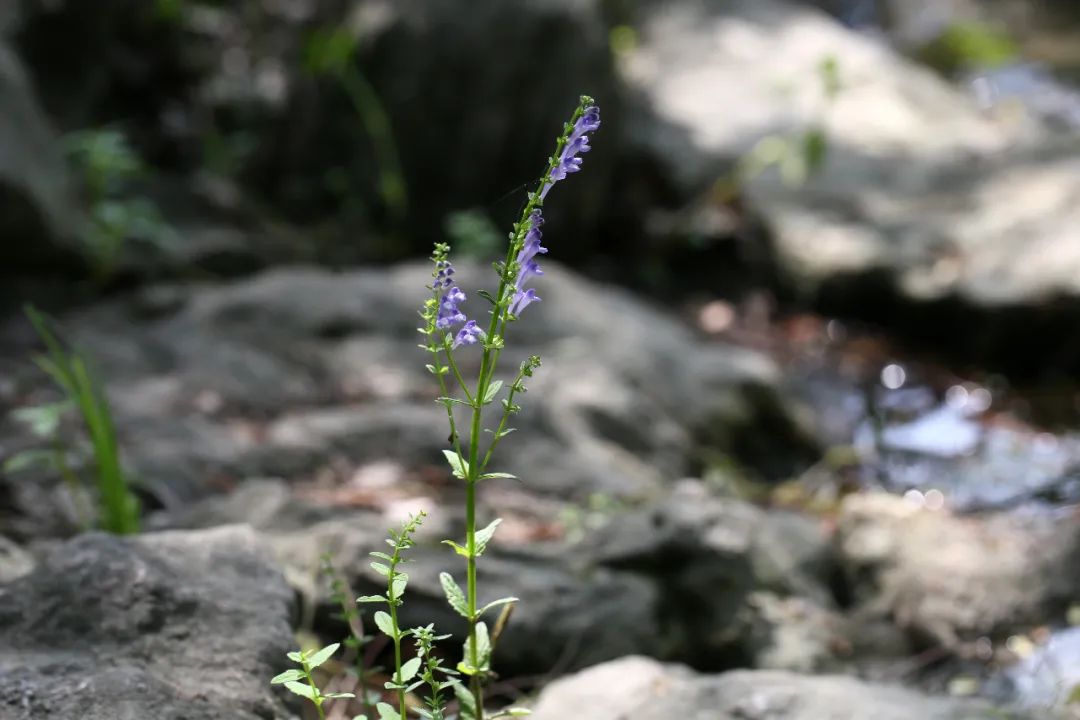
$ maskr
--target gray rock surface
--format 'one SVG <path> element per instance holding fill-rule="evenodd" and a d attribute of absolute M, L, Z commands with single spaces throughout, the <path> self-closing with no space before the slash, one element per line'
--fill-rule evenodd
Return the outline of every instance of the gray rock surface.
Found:
<path fill-rule="evenodd" d="M 63 318 L 72 338 L 105 374 L 127 462 L 156 500 L 170 508 L 244 478 L 272 476 L 307 482 L 330 470 L 342 482 L 360 468 L 389 461 L 409 473 L 433 479 L 444 476 L 445 419 L 431 400 L 439 394 L 416 347 L 415 317 L 430 271 L 422 264 L 342 273 L 296 268 L 274 270 L 239 283 L 178 288 L 158 287 Z M 546 364 L 537 374 L 515 425 L 523 431 L 507 438 L 496 469 L 518 473 L 530 494 L 577 502 L 599 493 L 633 503 L 662 494 L 666 482 L 689 471 L 701 445 L 729 454 L 769 477 L 782 477 L 816 452 L 774 391 L 777 371 L 764 356 L 728 346 L 701 342 L 688 328 L 623 292 L 587 281 L 552 265 L 542 283 L 543 303 L 514 329 L 515 338 L 504 356 L 507 373 L 530 353 L 541 353 Z M 12 504 L 31 519 L 41 514 L 39 483 L 11 483 Z M 43 378 L 34 368 L 9 357 L 20 395 L 42 397 Z M 7 329 L 26 344 L 12 343 L 13 353 L 30 356 L 33 338 L 19 320 Z M 478 272 L 463 265 L 459 271 L 465 287 L 479 286 Z M 744 449 L 762 448 L 761 437 L 771 438 L 765 451 L 742 458 Z M 30 441 L 14 433 L 5 444 L 14 449 Z M 473 296 L 467 310 L 478 314 L 482 300 Z M 477 358 L 465 352 L 465 374 Z"/>
<path fill-rule="evenodd" d="M 856 603 L 889 617 L 916 638 L 959 652 L 980 637 L 1002 638 L 1018 630 L 1046 622 L 1047 618 L 1061 617 L 1080 589 L 1080 579 L 1074 561 L 1079 533 L 1074 519 L 1012 514 L 957 517 L 941 511 L 923 510 L 899 498 L 882 494 L 847 497 L 842 508 L 837 534 L 838 560 L 848 578 Z"/>
<path fill-rule="evenodd" d="M 147 720 L 277 720 L 289 717 L 267 681 L 282 668 L 293 641 L 290 630 L 292 594 L 278 571 L 265 560 L 250 529 L 235 526 L 196 532 L 169 532 L 124 539 L 98 534 L 80 536 L 61 545 L 31 574 L 0 586 L 0 715 L 7 720 Z"/>
<path fill-rule="evenodd" d="M 664 665 L 648 658 L 630 657 L 594 667 L 554 682 L 540 694 L 532 716 L 536 720 L 563 720 L 571 717 L 595 720 L 665 720 L 676 717 L 691 720 L 908 720 L 982 720 L 995 717 L 994 711 L 984 704 L 922 695 L 899 687 L 866 683 L 852 678 L 835 676 L 804 676 L 774 671 L 735 671 L 713 676 L 696 674 L 680 666 Z"/>

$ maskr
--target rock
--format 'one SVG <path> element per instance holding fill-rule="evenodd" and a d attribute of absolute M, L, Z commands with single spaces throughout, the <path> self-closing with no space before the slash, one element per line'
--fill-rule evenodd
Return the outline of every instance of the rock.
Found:
<path fill-rule="evenodd" d="M 582 552 L 594 562 L 651 577 L 666 594 L 662 610 L 672 655 L 700 667 L 723 668 L 746 666 L 799 669 L 827 667 L 833 660 L 832 642 L 839 628 L 832 615 L 833 602 L 827 584 L 831 572 L 828 542 L 822 528 L 811 520 L 782 513 L 768 513 L 742 501 L 711 497 L 699 483 L 684 480 L 660 503 L 617 516 L 583 542 Z"/>
<path fill-rule="evenodd" d="M 359 270 L 343 273 L 297 268 L 277 269 L 237 283 L 152 287 L 125 299 L 103 303 L 63 319 L 72 339 L 104 373 L 128 464 L 158 504 L 172 508 L 248 476 L 309 480 L 330 466 L 336 475 L 373 463 L 390 462 L 423 477 L 443 476 L 447 428 L 434 399 L 439 393 L 416 346 L 415 318 L 430 271 L 418 263 L 385 270 Z M 702 445 L 736 458 L 766 479 L 785 478 L 815 456 L 816 448 L 775 391 L 778 373 L 770 361 L 756 353 L 699 340 L 688 328 L 628 295 L 551 266 L 544 277 L 544 300 L 520 327 L 503 357 L 507 374 L 531 353 L 541 353 L 546 364 L 537 374 L 515 425 L 521 432 L 508 438 L 497 469 L 519 474 L 530 493 L 566 503 L 600 495 L 632 504 L 663 494 L 666 481 L 690 472 Z M 12 484 L 13 505 L 32 517 L 35 483 Z M 17 376 L 23 395 L 42 382 L 40 374 L 28 367 Z M 461 263 L 458 274 L 468 288 L 479 282 L 479 268 Z M 12 341 L 13 353 L 30 354 L 32 338 L 20 320 L 21 343 Z M 463 372 L 473 372 L 476 356 L 465 353 Z M 12 438 L 11 448 L 30 442 L 30 438 Z M 473 298 L 468 311 L 481 311 Z"/>
<path fill-rule="evenodd" d="M 844 676 L 804 676 L 778 671 L 734 671 L 716 675 L 699 675 L 679 666 L 666 665 L 643 657 L 629 657 L 597 666 L 556 681 L 542 691 L 531 716 L 537 720 L 559 720 L 570 717 L 610 720 L 632 717 L 636 720 L 664 720 L 675 717 L 691 720 L 851 720 L 869 718 L 880 720 L 971 720 L 992 716 L 993 709 L 981 703 L 927 696 L 900 687 L 867 683 Z"/>
<path fill-rule="evenodd" d="M 843 502 L 836 539 L 840 562 L 856 604 L 891 618 L 919 642 L 930 642 L 963 655 L 968 644 L 986 636 L 995 639 L 1063 615 L 1080 584 L 1073 562 L 1079 530 L 1074 519 L 1014 514 L 956 517 L 945 512 L 920 509 L 902 499 L 885 495 L 854 495 Z"/>
<path fill-rule="evenodd" d="M 0 585 L 13 581 L 31 572 L 35 566 L 35 561 L 29 553 L 7 538 L 0 536 Z"/>
<path fill-rule="evenodd" d="M 660 0 L 646 5 L 641 19 L 640 44 L 623 67 L 624 76 L 649 111 L 636 114 L 631 136 L 642 152 L 655 159 L 684 199 L 695 196 L 723 177 L 759 140 L 768 135 L 788 136 L 821 122 L 830 141 L 825 165 L 809 189 L 828 188 L 830 197 L 876 189 L 894 190 L 922 185 L 933 166 L 991 154 L 1004 149 L 1016 135 L 980 115 L 974 106 L 940 79 L 870 39 L 851 32 L 816 10 L 775 1 L 742 0 L 724 3 L 697 3 Z M 830 106 L 825 102 L 821 63 L 830 56 L 835 59 L 843 88 Z M 786 52 L 774 52 L 778 42 Z M 821 242 L 812 245 L 822 255 Z"/>
<path fill-rule="evenodd" d="M 212 719 L 284 720 L 288 715 L 267 681 L 281 669 L 293 641 L 290 630 L 291 592 L 273 567 L 260 555 L 254 533 L 242 527 L 224 527 L 209 531 L 160 533 L 126 540 L 101 534 L 83 535 L 61 545 L 32 573 L 0 587 L 0 716 L 14 720 L 48 717 L 60 720 Z"/>
<path fill-rule="evenodd" d="M 1067 340 L 1080 307 L 1077 273 L 1080 261 L 1068 230 L 1076 225 L 1075 197 L 1080 175 L 1075 141 L 1056 137 L 1036 116 L 1006 120 L 981 111 L 971 98 L 873 38 L 852 32 L 810 7 L 751 1 L 724 3 L 657 2 L 644 6 L 639 49 L 628 57 L 622 70 L 643 104 L 632 125 L 633 146 L 659 168 L 665 183 L 694 213 L 713 211 L 710 188 L 729 177 L 735 166 L 763 137 L 799 138 L 812 129 L 821 129 L 826 145 L 821 166 L 804 184 L 785 183 L 771 170 L 744 184 L 745 204 L 751 212 L 741 235 L 758 240 L 736 250 L 748 274 L 774 287 L 781 296 L 821 311 L 879 323 L 969 361 L 1002 365 L 1012 371 L 1039 372 L 1041 358 L 1051 354 L 1062 367 L 1080 367 L 1080 350 Z M 833 100 L 827 100 L 820 65 L 827 56 L 835 59 L 841 88 Z M 786 52 L 772 51 L 779 41 Z"/>
<path fill-rule="evenodd" d="M 602 1 L 598 0 L 476 0 L 464 16 L 454 0 L 277 2 L 240 7 L 227 4 L 179 3 L 166 7 L 129 0 L 107 0 L 89 11 L 75 3 L 22 3 L 24 17 L 17 41 L 29 65 L 37 70 L 47 108 L 66 129 L 97 127 L 121 115 L 142 156 L 155 158 L 157 171 L 185 180 L 201 165 L 236 180 L 240 191 L 292 221 L 323 226 L 302 240 L 310 255 L 331 263 L 397 259 L 427 249 L 451 211 L 487 206 L 526 179 L 539 177 L 557 134 L 583 92 L 595 95 L 614 119 L 620 114 Z M 598 142 L 589 169 L 562 200 L 563 211 L 550 222 L 579 230 L 574 249 L 588 247 L 599 225 L 600 196 L 611 181 L 614 154 Z M 393 238 L 355 242 L 357 225 L 395 232 Z M 344 72 L 317 70 L 319 50 L 339 56 Z M 295 259 L 296 240 L 264 260 Z M 232 259 L 250 263 L 250 253 L 233 255 L 231 242 L 224 243 Z M 500 209 L 500 223 L 507 223 L 515 203 Z M 197 238 L 219 246 L 223 238 Z M 328 217 L 341 224 L 327 229 Z"/>

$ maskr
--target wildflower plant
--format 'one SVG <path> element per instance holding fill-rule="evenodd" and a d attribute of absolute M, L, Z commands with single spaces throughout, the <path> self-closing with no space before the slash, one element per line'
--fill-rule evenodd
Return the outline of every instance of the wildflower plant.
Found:
<path fill-rule="evenodd" d="M 438 242 L 433 250 L 431 294 L 420 313 L 425 325 L 419 329 L 427 341 L 421 346 L 432 355 L 427 367 L 439 383 L 439 401 L 446 409 L 452 447 L 443 451 L 454 476 L 466 483 L 466 523 L 464 544 L 445 540 L 466 562 L 466 586 L 463 590 L 449 573 L 441 573 L 440 580 L 450 606 L 467 621 L 469 628 L 462 661 L 456 669 L 468 682 L 468 693 L 459 692 L 463 717 L 484 720 L 483 688 L 490 673 L 493 640 L 483 619 L 487 612 L 501 607 L 503 624 L 517 598 L 503 598 L 480 605 L 477 584 L 477 563 L 495 534 L 499 518 L 480 528 L 477 523 L 476 487 L 485 480 L 514 477 L 488 468 L 500 441 L 514 430 L 507 424 L 520 407 L 515 401 L 526 391 L 526 382 L 540 366 L 540 358 L 534 355 L 523 361 L 509 386 L 494 378 L 509 329 L 530 305 L 541 300 L 530 283 L 543 274 L 538 258 L 549 251 L 542 244 L 543 206 L 553 186 L 581 169 L 582 155 L 590 150 L 590 137 L 600 126 L 599 108 L 585 95 L 566 124 L 535 191 L 530 192 L 519 221 L 514 225 L 504 259 L 495 265 L 499 285 L 495 293 L 478 292 L 491 306 L 486 328 L 464 314 L 465 293 L 455 281 L 449 246 Z M 475 382 L 471 384 L 464 379 L 454 353 L 475 346 L 480 350 L 480 368 Z M 499 400 L 503 411 L 495 428 L 483 428 L 483 409 Z M 460 424 L 455 411 L 464 407 L 467 414 L 467 429 Z M 453 397 L 452 386 L 465 397 Z"/>
<path fill-rule="evenodd" d="M 537 259 L 549 251 L 542 245 L 543 205 L 552 187 L 581 168 L 583 154 L 590 150 L 590 136 L 600 125 L 599 111 L 591 98 L 583 95 L 570 120 L 566 123 L 536 189 L 530 193 L 519 221 L 514 225 L 504 259 L 494 265 L 499 282 L 496 292 L 477 291 L 491 306 L 485 327 L 465 314 L 466 294 L 456 282 L 448 244 L 437 243 L 432 254 L 433 269 L 430 296 L 421 308 L 423 347 L 432 356 L 427 368 L 437 379 L 450 430 L 449 449 L 443 450 L 453 475 L 466 485 L 466 524 L 464 542 L 443 541 L 466 560 L 466 588 L 461 588 L 449 572 L 440 573 L 440 583 L 450 607 L 467 621 L 468 631 L 460 663 L 450 669 L 435 651 L 435 644 L 450 637 L 437 634 L 433 625 L 403 630 L 398 619 L 409 577 L 401 568 L 426 513 L 411 517 L 386 540 L 392 552 L 373 551 L 372 569 L 385 579 L 385 594 L 357 597 L 358 604 L 374 603 L 387 606 L 373 614 L 374 625 L 389 638 L 393 652 L 393 672 L 384 684 L 394 703 L 375 702 L 378 720 L 407 720 L 407 695 L 426 686 L 424 705 L 413 709 L 414 715 L 429 720 L 491 720 L 528 715 L 528 710 L 511 708 L 486 716 L 483 689 L 491 674 L 491 658 L 497 642 L 507 624 L 517 598 L 505 597 L 480 605 L 477 583 L 477 563 L 493 538 L 500 522 L 498 518 L 479 528 L 476 498 L 478 485 L 487 479 L 515 479 L 512 474 L 488 470 L 497 446 L 511 432 L 510 419 L 521 407 L 515 403 L 526 390 L 526 382 L 540 366 L 540 358 L 534 355 L 522 362 L 509 386 L 494 377 L 509 328 L 531 304 L 542 301 L 530 283 L 544 274 Z M 283 673 L 272 680 L 311 701 L 323 719 L 322 703 L 333 697 L 352 698 L 350 693 L 321 693 L 311 672 L 332 656 L 338 644 L 315 651 L 288 654 L 301 667 Z M 467 382 L 460 370 L 455 352 L 480 352 L 480 369 L 474 383 Z M 362 626 L 354 606 L 338 598 L 357 647 L 364 642 Z M 484 428 L 483 411 L 498 400 L 502 410 L 495 428 Z M 491 632 L 483 618 L 495 609 L 500 611 Z M 406 640 L 411 638 L 415 648 L 414 656 L 405 660 Z M 361 708 L 370 708 L 365 686 L 361 682 Z M 451 690 L 458 704 L 456 715 L 449 712 Z M 457 412 L 463 409 L 468 414 L 465 423 L 459 423 Z M 334 591 L 339 595 L 346 586 L 338 581 Z M 353 720 L 370 720 L 365 714 Z M 465 397 L 453 397 L 454 389 Z"/>

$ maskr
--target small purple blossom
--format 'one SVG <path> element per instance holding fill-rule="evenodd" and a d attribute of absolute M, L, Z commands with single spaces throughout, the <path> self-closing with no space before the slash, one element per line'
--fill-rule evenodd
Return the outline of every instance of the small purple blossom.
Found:
<path fill-rule="evenodd" d="M 458 306 L 466 300 L 466 295 L 457 286 L 453 286 L 443 294 L 440 300 L 435 326 L 441 330 L 445 330 L 457 324 L 466 322 L 467 318 Z M 453 273 L 453 269 L 448 263 L 446 268 L 440 269 L 440 275 L 443 275 L 443 280 L 436 279 L 436 287 L 447 287 L 451 281 L 450 277 Z"/>
<path fill-rule="evenodd" d="M 566 178 L 569 173 L 579 172 L 583 160 L 578 156 L 592 149 L 589 143 L 589 134 L 598 129 L 600 125 L 599 107 L 591 106 L 585 109 L 574 125 L 559 156 L 557 164 L 551 171 L 548 182 L 546 182 L 540 192 L 540 196 L 543 200 L 552 186 L 557 182 Z"/>
<path fill-rule="evenodd" d="M 539 254 L 547 253 L 547 248 L 541 247 L 542 235 L 541 227 L 544 221 L 540 209 L 535 209 L 529 216 L 530 226 L 525 238 L 523 246 L 517 257 L 519 268 L 517 277 L 515 281 L 515 292 L 511 299 L 509 310 L 512 315 L 517 315 L 531 303 L 540 300 L 533 289 L 525 289 L 525 284 L 531 277 L 544 275 L 535 257 Z"/>
<path fill-rule="evenodd" d="M 523 309 L 533 302 L 540 302 L 541 298 L 537 296 L 534 289 L 531 288 L 526 290 L 515 293 L 513 297 L 509 310 L 514 316 L 519 315 Z"/>
<path fill-rule="evenodd" d="M 475 320 L 470 320 L 457 332 L 451 349 L 455 349 L 462 345 L 471 345 L 476 344 L 481 336 L 482 332 Z"/>

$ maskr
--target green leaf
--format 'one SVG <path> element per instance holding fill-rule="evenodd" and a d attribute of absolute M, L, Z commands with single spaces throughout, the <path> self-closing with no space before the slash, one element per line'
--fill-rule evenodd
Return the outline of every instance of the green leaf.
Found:
<path fill-rule="evenodd" d="M 486 624 L 479 621 L 476 625 L 476 635 L 477 659 L 480 667 L 469 666 L 472 656 L 472 637 L 467 638 L 464 651 L 465 665 L 464 674 L 472 675 L 485 672 L 489 669 L 491 649 L 490 640 Z"/>
<path fill-rule="evenodd" d="M 821 128 L 813 128 L 805 133 L 803 140 L 803 150 L 805 165 L 809 174 L 812 174 L 820 170 L 826 159 L 828 148 L 828 143 L 826 135 Z"/>
<path fill-rule="evenodd" d="M 467 601 L 463 591 L 454 580 L 450 574 L 446 572 L 441 572 L 439 578 L 448 602 L 455 611 L 466 619 L 470 618 Z"/>
<path fill-rule="evenodd" d="M 371 568 L 384 577 L 388 577 L 390 573 L 390 567 L 383 563 L 377 562 L 373 562 L 369 564 Z"/>
<path fill-rule="evenodd" d="M 330 659 L 340 646 L 338 642 L 322 648 L 314 653 L 307 661 L 307 666 L 312 669 L 316 668 L 320 666 Z"/>
<path fill-rule="evenodd" d="M 329 699 L 355 698 L 355 694 L 351 693 L 343 692 L 335 692 L 333 693 L 326 693 L 322 694 L 322 697 Z"/>
<path fill-rule="evenodd" d="M 415 677 L 421 665 L 422 659 L 419 657 L 414 657 L 403 664 L 401 668 L 400 675 L 396 680 L 400 683 L 403 684 L 407 683 Z"/>
<path fill-rule="evenodd" d="M 60 402 L 16 409 L 11 414 L 13 419 L 29 428 L 34 435 L 40 438 L 51 438 L 57 430 L 63 415 L 74 406 L 70 399 Z"/>
<path fill-rule="evenodd" d="M 304 658 L 303 653 L 298 651 L 295 651 L 287 653 L 287 657 L 291 660 L 295 662 L 300 663 Z"/>
<path fill-rule="evenodd" d="M 304 678 L 305 677 L 302 671 L 294 668 L 286 671 L 276 676 L 271 680 L 271 684 L 279 684 L 296 681 Z"/>
<path fill-rule="evenodd" d="M 376 706 L 377 711 L 379 712 L 380 720 L 402 720 L 402 719 L 398 712 L 390 705 L 384 702 L 380 702 Z"/>
<path fill-rule="evenodd" d="M 479 476 L 478 480 L 497 479 L 512 479 L 514 480 L 519 479 L 515 475 L 503 472 L 493 472 L 489 473 L 485 473 Z"/>
<path fill-rule="evenodd" d="M 401 598 L 406 588 L 409 578 L 408 574 L 400 573 L 394 576 L 389 595 L 391 599 L 397 599 Z"/>
<path fill-rule="evenodd" d="M 495 298 L 488 292 L 484 290 L 478 290 L 476 294 L 487 300 L 493 305 L 497 305 Z"/>
<path fill-rule="evenodd" d="M 493 401 L 503 385 L 503 380 L 495 380 L 489 384 L 485 392 L 485 395 L 483 400 L 483 404 L 489 404 Z"/>
<path fill-rule="evenodd" d="M 454 692 L 460 708 L 461 720 L 476 720 L 475 700 L 470 691 L 461 683 L 454 684 Z"/>
<path fill-rule="evenodd" d="M 310 685 L 294 681 L 289 681 L 284 683 L 286 688 L 295 694 L 299 695 L 310 700 L 314 700 L 316 696 L 316 692 Z"/>
<path fill-rule="evenodd" d="M 368 554 L 371 556 L 382 559 L 392 563 L 393 559 L 389 554 L 379 551 L 374 551 Z"/>
<path fill-rule="evenodd" d="M 356 598 L 356 603 L 372 603 L 387 602 L 387 598 L 383 596 L 379 595 L 367 595 Z"/>
<path fill-rule="evenodd" d="M 2 466 L 4 473 L 15 473 L 35 467 L 52 467 L 55 462 L 55 456 L 52 451 L 37 449 L 28 449 L 15 454 L 7 459 Z"/>
<path fill-rule="evenodd" d="M 443 540 L 442 542 L 451 546 L 458 555 L 468 558 L 470 555 L 467 549 L 453 541 L 449 540 Z"/>
<path fill-rule="evenodd" d="M 466 479 L 469 472 L 469 463 L 465 460 L 454 451 L 444 449 L 443 452 L 451 467 L 454 476 L 460 479 Z"/>
<path fill-rule="evenodd" d="M 476 532 L 475 537 L 475 547 L 477 557 L 482 555 L 502 520 L 497 518 L 484 528 Z"/>
<path fill-rule="evenodd" d="M 479 610 L 478 617 L 481 616 L 491 609 L 510 603 L 518 602 L 519 599 L 515 597 L 505 597 L 488 603 Z"/>
<path fill-rule="evenodd" d="M 374 620 L 376 625 L 383 633 L 392 638 L 396 637 L 395 629 L 390 615 L 384 611 L 377 611 L 374 616 Z"/>

